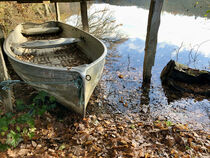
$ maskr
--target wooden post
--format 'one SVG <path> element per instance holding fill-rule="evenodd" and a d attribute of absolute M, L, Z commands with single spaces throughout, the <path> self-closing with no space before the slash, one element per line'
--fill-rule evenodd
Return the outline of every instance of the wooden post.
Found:
<path fill-rule="evenodd" d="M 150 83 L 143 82 L 142 84 L 141 91 L 142 89 L 141 98 L 141 105 L 146 104 L 144 105 L 148 105 L 150 101 L 150 95 L 149 97 L 150 87 Z"/>
<path fill-rule="evenodd" d="M 57 2 L 54 3 L 55 7 L 56 17 L 56 21 L 60 21 L 60 13 L 59 6 Z"/>
<path fill-rule="evenodd" d="M 151 0 L 148 19 L 147 33 L 145 47 L 144 65 L 143 70 L 143 82 L 150 82 L 151 80 L 151 72 L 152 68 L 154 65 L 156 50 L 157 42 L 157 38 L 160 22 L 160 16 L 164 0 Z"/>
<path fill-rule="evenodd" d="M 87 9 L 87 2 L 84 0 L 80 2 L 81 13 L 81 17 L 83 28 L 84 31 L 89 32 L 88 18 Z"/>
<path fill-rule="evenodd" d="M 7 80 L 9 80 L 10 79 L 7 68 L 5 62 L 3 54 L 3 46 L 4 36 L 2 31 L 0 28 L 0 82 Z M 1 99 L 3 102 L 3 103 L 5 106 L 6 111 L 11 111 L 13 110 L 12 99 L 12 90 L 4 90 L 3 91 L 2 86 L 0 86 L 0 93 Z"/>

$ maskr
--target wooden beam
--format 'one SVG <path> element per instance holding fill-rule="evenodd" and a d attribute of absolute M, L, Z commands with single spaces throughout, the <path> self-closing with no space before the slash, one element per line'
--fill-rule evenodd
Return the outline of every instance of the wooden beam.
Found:
<path fill-rule="evenodd" d="M 11 1 L 15 1 L 19 3 L 43 3 L 44 1 L 48 1 L 52 3 L 57 2 L 75 2 L 90 1 L 94 1 L 92 0 L 2 0 L 0 1 L 5 1 L 10 2 Z"/>
<path fill-rule="evenodd" d="M 80 2 L 81 13 L 81 17 L 83 28 L 84 31 L 89 32 L 88 16 L 87 11 L 87 2 L 85 1 L 81 1 L 83 2 Z"/>
<path fill-rule="evenodd" d="M 0 28 L 0 82 L 7 80 L 9 80 L 10 79 L 7 68 L 5 62 L 3 52 L 3 45 L 4 37 L 3 32 Z M 10 90 L 5 90 L 1 89 L 4 87 L 0 86 L 0 93 L 1 99 L 3 103 L 5 106 L 6 111 L 11 111 L 13 110 L 12 99 L 12 92 L 11 88 Z"/>
<path fill-rule="evenodd" d="M 92 0 L 50 0 L 50 2 L 76 2 L 89 1 L 94 1 Z"/>
<path fill-rule="evenodd" d="M 18 3 L 43 3 L 43 0 L 17 0 Z M 12 1 L 13 0 L 11 0 L 11 1 Z"/>
<path fill-rule="evenodd" d="M 56 21 L 60 21 L 60 14 L 59 5 L 56 1 L 54 4 L 55 5 L 56 17 Z"/>
<path fill-rule="evenodd" d="M 143 82 L 150 82 L 151 80 L 151 72 L 152 68 L 154 65 L 156 50 L 157 43 L 157 39 L 160 22 L 160 16 L 164 0 L 151 0 L 148 19 L 147 33 L 145 47 L 144 65 L 143 68 Z"/>

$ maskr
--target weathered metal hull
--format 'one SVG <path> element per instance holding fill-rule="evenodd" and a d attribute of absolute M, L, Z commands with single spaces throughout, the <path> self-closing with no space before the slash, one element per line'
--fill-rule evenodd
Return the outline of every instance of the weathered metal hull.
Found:
<path fill-rule="evenodd" d="M 62 37 L 69 38 L 67 37 L 79 38 L 83 39 L 78 45 L 83 52 L 91 58 L 93 62 L 89 64 L 81 65 L 70 69 L 63 67 L 53 67 L 40 65 L 22 61 L 17 59 L 14 54 L 10 47 L 11 43 L 19 41 L 24 41 L 20 29 L 21 25 L 18 25 L 5 41 L 4 45 L 4 49 L 14 69 L 21 78 L 26 81 L 31 85 L 38 90 L 43 90 L 52 95 L 56 98 L 58 102 L 80 114 L 84 115 L 86 111 L 86 107 L 90 97 L 93 91 L 101 77 L 105 61 L 105 57 L 107 52 L 105 45 L 101 41 L 87 33 L 74 27 L 60 22 L 56 22 L 56 26 L 57 25 L 63 29 Z"/>

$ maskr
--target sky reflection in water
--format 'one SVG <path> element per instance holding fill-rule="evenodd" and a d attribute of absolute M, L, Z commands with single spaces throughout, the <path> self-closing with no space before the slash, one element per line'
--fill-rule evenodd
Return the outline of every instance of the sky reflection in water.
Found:
<path fill-rule="evenodd" d="M 158 35 L 158 39 L 159 43 L 165 43 L 176 46 L 180 47 L 183 41 L 183 46 L 182 50 L 185 49 L 192 49 L 190 48 L 203 43 L 199 48 L 199 52 L 206 57 L 210 57 L 210 20 L 206 18 L 190 16 L 179 15 L 175 15 L 165 12 L 161 12 L 161 23 Z M 106 7 L 114 11 L 114 16 L 119 24 L 123 24 L 122 31 L 125 34 L 130 38 L 139 38 L 145 41 L 146 35 L 147 24 L 148 14 L 148 10 L 140 8 L 133 6 L 125 7 L 127 6 L 116 6 L 105 4 L 96 4 L 91 7 L 99 9 Z"/>

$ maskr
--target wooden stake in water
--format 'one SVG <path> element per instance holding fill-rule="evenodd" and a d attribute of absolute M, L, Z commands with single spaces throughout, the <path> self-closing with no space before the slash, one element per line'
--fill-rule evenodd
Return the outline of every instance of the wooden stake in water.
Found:
<path fill-rule="evenodd" d="M 81 1 L 83 2 L 80 2 L 81 13 L 81 17 L 83 28 L 84 31 L 89 32 L 88 16 L 87 11 L 87 2 L 85 1 Z"/>
<path fill-rule="evenodd" d="M 150 82 L 151 80 L 151 72 L 152 68 L 154 65 L 156 50 L 157 43 L 157 39 L 160 22 L 160 16 L 164 0 L 151 0 L 149 12 L 148 22 L 147 31 L 146 41 L 145 48 L 144 64 L 143 71 L 143 82 Z"/>
<path fill-rule="evenodd" d="M 53 3 L 55 4 L 56 18 L 56 21 L 60 21 L 60 13 L 59 6 L 57 2 Z"/>

